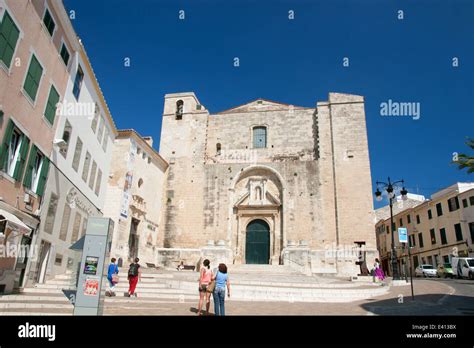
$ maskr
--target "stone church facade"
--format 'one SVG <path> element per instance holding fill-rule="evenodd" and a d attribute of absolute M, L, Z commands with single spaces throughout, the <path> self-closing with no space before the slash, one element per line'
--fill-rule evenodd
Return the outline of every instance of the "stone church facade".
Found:
<path fill-rule="evenodd" d="M 363 96 L 329 93 L 329 101 L 317 103 L 316 107 L 301 107 L 260 99 L 212 115 L 192 93 L 167 94 L 165 98 L 160 147 L 160 154 L 169 164 L 162 193 L 163 197 L 157 247 L 157 264 L 171 266 L 182 261 L 186 264 L 198 265 L 205 258 L 210 258 L 213 263 L 224 262 L 228 264 L 284 264 L 308 273 L 321 274 L 356 275 L 359 271 L 358 261 L 366 258 L 370 264 L 377 255 L 375 237 L 370 168 Z"/>

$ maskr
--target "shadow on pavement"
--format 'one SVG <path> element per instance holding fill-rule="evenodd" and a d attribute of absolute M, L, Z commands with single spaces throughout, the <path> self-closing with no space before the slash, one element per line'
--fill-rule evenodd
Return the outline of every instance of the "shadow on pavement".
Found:
<path fill-rule="evenodd" d="M 399 297 L 365 303 L 360 305 L 365 310 L 375 315 L 451 315 L 474 315 L 474 297 L 455 295 L 438 294 L 416 295 L 413 301 L 411 296 L 404 296 L 400 295 Z"/>

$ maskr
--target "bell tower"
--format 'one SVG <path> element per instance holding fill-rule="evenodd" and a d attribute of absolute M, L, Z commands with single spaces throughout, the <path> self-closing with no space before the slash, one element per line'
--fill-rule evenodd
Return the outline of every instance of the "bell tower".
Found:
<path fill-rule="evenodd" d="M 202 152 L 200 148 L 204 149 L 207 120 L 209 114 L 205 107 L 201 104 L 193 92 L 166 94 L 165 97 L 160 143 L 160 154 L 167 160 L 175 158 L 186 157 L 190 158 Z"/>
<path fill-rule="evenodd" d="M 204 231 L 202 212 L 204 209 L 202 197 L 204 197 L 205 178 L 204 161 L 209 112 L 199 101 L 193 92 L 166 94 L 165 98 L 160 143 L 160 153 L 169 163 L 165 184 L 166 188 L 165 200 L 163 208 L 163 220 L 161 238 L 163 247 L 170 248 L 179 248 L 188 247 L 197 242 L 192 239 L 193 231 Z"/>

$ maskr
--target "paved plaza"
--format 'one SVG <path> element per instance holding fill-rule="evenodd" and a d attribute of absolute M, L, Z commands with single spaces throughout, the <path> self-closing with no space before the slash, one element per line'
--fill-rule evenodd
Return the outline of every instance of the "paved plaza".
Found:
<path fill-rule="evenodd" d="M 231 280 L 231 297 L 226 299 L 226 315 L 233 315 L 393 315 L 474 315 L 474 281 L 454 279 L 414 279 L 415 300 L 411 299 L 411 285 L 402 282 L 401 286 L 391 285 L 391 279 L 387 279 L 383 284 L 375 284 L 370 277 L 357 279 L 352 281 L 346 278 L 307 276 L 281 267 L 268 269 L 263 273 L 258 267 L 234 268 Z M 196 316 L 199 297 L 197 289 L 198 274 L 194 272 L 162 271 L 151 270 L 143 274 L 142 279 L 137 288 L 138 298 L 129 298 L 124 296 L 128 288 L 126 274 L 122 274 L 119 284 L 116 289 L 117 297 L 105 298 L 104 315 L 171 315 Z M 67 298 L 74 290 L 71 285 L 75 278 L 70 275 L 62 275 L 45 283 L 24 290 L 21 294 L 0 296 L 0 315 L 72 315 L 73 305 Z M 211 316 L 214 311 L 213 301 L 211 297 Z"/>
<path fill-rule="evenodd" d="M 448 281 L 425 279 L 415 279 L 415 301 L 412 300 L 410 286 L 403 286 L 391 287 L 387 294 L 379 297 L 348 303 L 316 303 L 292 302 L 251 302 L 235 301 L 231 299 L 226 299 L 226 315 L 233 315 L 316 315 L 451 315 L 474 314 L 474 292 L 467 296 L 463 293 L 474 287 L 474 282 L 462 281 Z M 197 315 L 197 302 L 175 303 L 158 303 L 150 304 L 133 302 L 137 299 L 131 299 L 127 305 L 116 309 L 111 303 L 113 299 L 107 304 L 106 315 Z M 462 291 L 463 295 L 453 292 L 453 283 L 459 291 Z M 211 297 L 211 315 L 213 315 L 213 302 Z"/>

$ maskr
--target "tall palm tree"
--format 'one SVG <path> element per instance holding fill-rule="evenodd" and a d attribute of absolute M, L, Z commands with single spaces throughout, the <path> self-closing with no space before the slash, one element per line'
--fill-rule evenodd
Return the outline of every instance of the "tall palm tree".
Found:
<path fill-rule="evenodd" d="M 473 156 L 469 156 L 465 154 L 457 154 L 457 160 L 456 158 L 451 162 L 458 165 L 458 169 L 461 170 L 467 168 L 467 171 L 469 174 L 474 173 L 474 158 Z M 468 138 L 467 142 L 466 140 L 466 145 L 470 147 L 473 151 L 474 149 L 474 138 Z"/>

